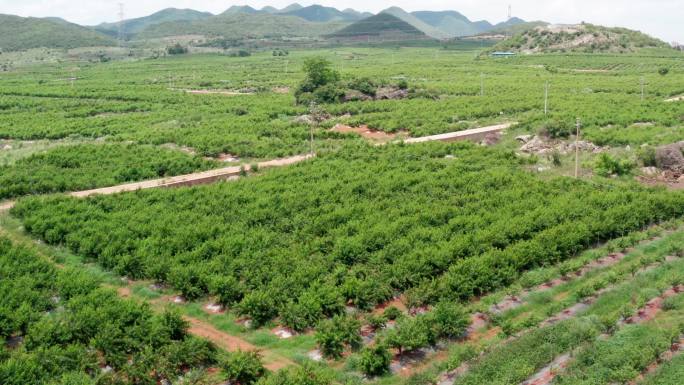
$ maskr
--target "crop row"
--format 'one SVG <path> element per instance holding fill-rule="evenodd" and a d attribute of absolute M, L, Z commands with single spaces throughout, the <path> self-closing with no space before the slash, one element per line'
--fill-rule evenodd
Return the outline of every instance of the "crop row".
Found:
<path fill-rule="evenodd" d="M 119 299 L 113 290 L 99 288 L 99 282 L 83 271 L 72 268 L 57 270 L 53 264 L 31 249 L 13 244 L 9 239 L 0 236 L 0 363 L 0 383 L 8 385 L 42 384 L 59 385 L 88 384 L 148 384 L 167 379 L 175 379 L 189 368 L 201 369 L 216 361 L 216 350 L 210 343 L 187 336 L 187 326 L 180 316 L 172 312 L 154 315 L 147 305 Z"/>
<path fill-rule="evenodd" d="M 21 159 L 9 166 L 0 166 L 0 199 L 12 198 L 27 195 L 84 190 L 149 179 L 186 174 L 198 170 L 204 170 L 218 166 L 217 162 L 208 161 L 179 151 L 152 146 L 112 143 L 114 144 L 93 144 L 69 145 L 58 147 Z"/>
<path fill-rule="evenodd" d="M 21 217 L 27 230 L 53 244 L 65 244 L 75 252 L 131 278 L 145 277 L 168 282 L 192 300 L 206 294 L 218 295 L 220 301 L 259 322 L 298 308 L 314 326 L 321 317 L 341 313 L 348 302 L 366 310 L 406 289 L 413 303 L 432 303 L 442 299 L 463 300 L 509 284 L 522 272 L 540 265 L 556 264 L 602 239 L 608 239 L 682 213 L 683 194 L 626 186 L 598 188 L 591 184 L 564 179 L 542 180 L 522 170 L 513 154 L 464 144 L 430 144 L 413 147 L 397 145 L 380 148 L 356 145 L 288 169 L 269 171 L 262 177 L 232 183 L 169 191 L 148 191 L 80 201 L 64 197 L 32 198 L 21 201 L 12 213 Z"/>
<path fill-rule="evenodd" d="M 277 87 L 282 90 L 293 89 L 302 80 L 301 63 L 311 52 L 296 52 L 286 60 L 263 55 L 240 59 L 211 56 L 168 59 L 135 63 L 114 63 L 86 68 L 74 74 L 70 68 L 44 68 L 28 73 L 9 73 L 0 88 L 0 137 L 22 139 L 62 138 L 75 135 L 158 144 L 170 142 L 195 148 L 204 155 L 229 153 L 243 157 L 278 157 L 304 152 L 309 128 L 295 118 L 306 113 L 306 108 L 295 106 L 293 93 L 281 94 L 272 91 Z M 414 137 L 458 130 L 502 119 L 520 121 L 525 128 L 535 131 L 550 121 L 573 125 L 576 117 L 581 117 L 589 139 L 604 144 L 636 144 L 673 141 L 681 131 L 683 111 L 680 103 L 663 103 L 664 99 L 684 92 L 681 86 L 681 69 L 675 57 L 587 56 L 521 58 L 509 61 L 473 60 L 472 53 L 420 49 L 370 50 L 355 52 L 324 51 L 317 53 L 331 60 L 344 78 L 371 78 L 380 82 L 391 82 L 402 79 L 422 97 L 400 100 L 350 102 L 323 106 L 334 116 L 346 116 L 330 122 L 327 127 L 339 121 L 389 131 L 408 130 Z M 258 94 L 237 96 L 184 94 L 183 89 L 250 90 Z M 647 137 L 634 131 L 633 124 L 647 122 L 676 134 Z M 551 83 L 549 98 L 550 116 L 543 115 L 544 83 Z M 596 63 L 615 72 L 581 73 L 573 69 L 586 69 Z M 658 75 L 657 69 L 664 66 L 673 69 L 666 76 Z M 641 76 L 645 79 L 646 100 L 641 100 Z M 636 61 L 644 61 L 646 65 L 636 66 Z M 621 64 L 628 68 L 615 70 Z"/>

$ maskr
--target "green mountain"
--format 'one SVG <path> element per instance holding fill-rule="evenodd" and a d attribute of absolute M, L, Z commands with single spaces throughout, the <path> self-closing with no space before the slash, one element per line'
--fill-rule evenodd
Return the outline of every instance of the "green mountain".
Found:
<path fill-rule="evenodd" d="M 91 29 L 64 21 L 56 21 L 38 18 L 25 18 L 17 16 L 0 14 L 0 49 L 4 51 L 14 51 L 35 48 L 70 48 L 100 46 L 113 46 L 118 44 L 115 40 Z"/>
<path fill-rule="evenodd" d="M 389 39 L 408 40 L 424 39 L 428 37 L 421 31 L 410 24 L 393 15 L 384 12 L 356 22 L 334 33 L 326 36 L 330 38 L 355 39 L 360 39 L 374 37 L 385 37 Z"/>
<path fill-rule="evenodd" d="M 449 34 L 434 27 L 424 22 L 415 16 L 409 13 L 398 7 L 392 7 L 382 11 L 381 14 L 388 14 L 393 16 L 407 23 L 423 33 L 428 36 L 439 39 L 445 39 L 451 37 Z"/>
<path fill-rule="evenodd" d="M 303 8 L 304 7 L 297 3 L 294 3 L 280 10 L 281 13 L 285 13 L 298 10 Z"/>
<path fill-rule="evenodd" d="M 267 13 L 272 14 L 278 13 L 279 11 L 278 9 L 272 6 L 265 6 L 259 11 Z"/>
<path fill-rule="evenodd" d="M 512 37 L 501 42 L 493 47 L 491 51 L 514 51 L 524 53 L 572 52 L 603 52 L 616 53 L 635 52 L 645 48 L 669 48 L 669 44 L 640 32 L 623 28 L 612 28 L 588 24 L 581 24 L 577 25 L 556 25 L 538 26 L 516 34 Z"/>
<path fill-rule="evenodd" d="M 266 13 L 228 13 L 202 20 L 192 21 L 168 22 L 152 26 L 143 31 L 138 37 L 142 39 L 149 38 L 158 38 L 185 35 L 202 35 L 210 37 L 220 37 L 233 39 L 248 38 L 287 37 L 315 37 L 331 33 L 349 24 L 336 22 L 320 23 L 310 22 L 295 16 L 285 15 L 274 15 Z"/>
<path fill-rule="evenodd" d="M 210 12 L 201 12 L 189 9 L 182 9 L 168 8 L 148 16 L 133 19 L 125 20 L 122 25 L 123 33 L 127 36 L 131 36 L 139 33 L 151 26 L 167 22 L 184 21 L 203 20 L 213 16 Z M 118 36 L 119 27 L 119 23 L 103 23 L 94 27 L 98 31 L 114 36 Z"/>
<path fill-rule="evenodd" d="M 373 14 L 369 12 L 360 12 L 350 8 L 347 8 L 342 11 L 343 13 L 351 15 L 359 20 L 372 16 L 373 16 Z"/>
<path fill-rule="evenodd" d="M 342 12 L 335 8 L 318 5 L 314 5 L 283 13 L 286 15 L 296 16 L 311 22 L 349 21 L 357 21 L 363 18 L 362 13 L 355 14 Z"/>
<path fill-rule="evenodd" d="M 427 11 L 412 12 L 412 15 L 427 24 L 446 34 L 450 37 L 458 37 L 475 35 L 492 28 L 491 24 L 485 21 L 479 22 L 473 22 L 459 12 L 453 11 L 443 11 L 439 12 Z"/>
<path fill-rule="evenodd" d="M 246 5 L 242 6 L 239 6 L 235 5 L 237 6 L 232 6 L 221 14 L 222 15 L 243 14 L 257 14 L 262 12 L 250 6 Z"/>

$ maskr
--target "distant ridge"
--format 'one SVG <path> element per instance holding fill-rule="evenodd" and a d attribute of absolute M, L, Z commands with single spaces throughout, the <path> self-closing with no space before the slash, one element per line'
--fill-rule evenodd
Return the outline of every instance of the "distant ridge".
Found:
<path fill-rule="evenodd" d="M 427 35 L 434 38 L 441 39 L 445 39 L 450 37 L 448 34 L 438 29 L 431 26 L 419 19 L 413 15 L 408 13 L 401 8 L 397 7 L 391 7 L 382 11 L 381 10 L 381 14 L 389 14 L 398 18 L 409 24 L 418 30 Z"/>
<path fill-rule="evenodd" d="M 357 21 L 363 18 L 363 14 L 359 13 L 344 12 L 331 7 L 326 7 L 319 5 L 314 5 L 305 7 L 295 10 L 285 12 L 281 12 L 282 14 L 300 17 L 308 21 L 315 22 L 346 21 Z"/>
<path fill-rule="evenodd" d="M 349 24 L 333 22 L 323 23 L 314 23 L 295 16 L 275 14 L 271 14 L 264 12 L 250 13 L 230 12 L 202 20 L 192 21 L 170 22 L 151 26 L 138 35 L 139 39 L 161 38 L 186 35 L 200 35 L 212 38 L 238 39 L 249 38 L 313 37 L 317 37 L 331 33 Z"/>
<path fill-rule="evenodd" d="M 429 37 L 418 29 L 397 17 L 385 12 L 358 21 L 326 37 L 331 38 L 361 40 L 367 38 L 381 38 L 385 37 L 389 39 L 403 40 L 425 39 Z"/>
<path fill-rule="evenodd" d="M 105 23 L 87 28 L 90 32 L 73 30 L 78 26 L 58 18 L 39 19 L 53 27 L 58 25 L 73 32 L 74 40 L 64 45 L 83 44 L 85 34 L 95 43 L 113 45 L 121 32 L 126 40 L 137 40 L 195 36 L 216 41 L 233 41 L 248 38 L 318 38 L 338 32 L 355 34 L 354 28 L 359 28 L 372 36 L 376 33 L 387 34 L 389 29 L 411 37 L 423 36 L 443 40 L 471 36 L 479 39 L 485 33 L 500 39 L 544 23 L 528 23 L 517 17 L 495 25 L 487 21 L 471 21 L 464 15 L 454 10 L 408 12 L 398 7 L 391 7 L 375 15 L 349 8 L 343 10 L 317 4 L 305 6 L 295 2 L 281 9 L 271 6 L 264 6 L 260 10 L 248 5 L 232 5 L 219 15 L 188 9 L 168 8 L 147 16 L 124 20 L 122 26 L 118 23 Z M 11 30 L 4 38 L 7 42 L 13 39 Z M 20 47 L 26 46 L 25 42 L 13 45 Z M 377 17 L 384 14 L 395 18 Z M 398 23 L 396 18 L 411 27 Z M 67 42 L 71 36 L 61 38 Z M 38 41 L 47 39 L 43 35 Z M 49 27 L 35 30 L 40 32 Z M 386 23 L 391 29 L 381 24 Z M 59 42 L 49 42 L 54 45 Z"/>
<path fill-rule="evenodd" d="M 459 12 L 453 11 L 419 11 L 412 13 L 416 18 L 446 34 L 449 37 L 459 37 L 475 35 L 484 32 L 493 28 L 492 24 L 486 21 L 473 22 Z"/>
<path fill-rule="evenodd" d="M 15 51 L 36 48 L 71 48 L 101 46 L 113 46 L 117 44 L 114 39 L 85 27 L 62 20 L 35 18 L 25 18 L 17 16 L 0 14 L 0 51 Z"/>
<path fill-rule="evenodd" d="M 221 14 L 221 15 L 242 14 L 256 14 L 261 12 L 263 12 L 252 7 L 247 5 L 240 6 L 234 5 L 236 6 L 232 6 L 222 13 Z"/>
<path fill-rule="evenodd" d="M 168 8 L 147 16 L 123 21 L 123 32 L 128 36 L 137 34 L 149 27 L 167 22 L 180 21 L 186 21 L 203 20 L 213 16 L 213 14 L 206 12 L 201 12 L 189 9 L 184 9 Z M 119 27 L 119 23 L 103 23 L 94 27 L 97 31 L 108 34 L 112 36 L 118 36 Z"/>

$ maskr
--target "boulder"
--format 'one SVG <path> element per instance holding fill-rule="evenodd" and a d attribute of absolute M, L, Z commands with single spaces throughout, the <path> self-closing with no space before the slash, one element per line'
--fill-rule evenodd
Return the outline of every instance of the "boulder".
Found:
<path fill-rule="evenodd" d="M 548 150 L 550 147 L 543 139 L 538 136 L 535 136 L 526 143 L 521 147 L 521 151 L 528 153 L 538 153 L 545 150 Z"/>
<path fill-rule="evenodd" d="M 375 100 L 386 100 L 403 99 L 408 96 L 408 90 L 403 89 L 399 89 L 388 87 L 380 87 L 376 92 Z"/>
<path fill-rule="evenodd" d="M 359 91 L 355 90 L 348 90 L 342 98 L 343 102 L 358 101 L 363 101 L 372 100 L 372 97 L 369 96 Z"/>
<path fill-rule="evenodd" d="M 656 148 L 656 161 L 657 165 L 660 169 L 673 172 L 677 174 L 684 174 L 684 155 L 682 152 L 684 149 L 684 141 L 673 144 L 663 146 Z"/>
<path fill-rule="evenodd" d="M 640 170 L 643 175 L 650 176 L 657 176 L 659 172 L 659 170 L 655 167 L 644 167 Z"/>
<path fill-rule="evenodd" d="M 527 143 L 535 137 L 532 135 L 522 135 L 515 138 L 517 141 L 523 144 L 525 144 Z"/>

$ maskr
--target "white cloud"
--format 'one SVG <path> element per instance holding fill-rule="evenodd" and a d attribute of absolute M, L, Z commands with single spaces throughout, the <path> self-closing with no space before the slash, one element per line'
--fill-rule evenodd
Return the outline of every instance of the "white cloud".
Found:
<path fill-rule="evenodd" d="M 486 19 L 493 22 L 505 20 L 510 3 L 513 7 L 514 15 L 527 20 L 541 20 L 563 23 L 574 23 L 582 21 L 611 26 L 623 26 L 643 31 L 668 41 L 684 41 L 684 24 L 681 20 L 684 7 L 684 0 L 476 0 L 386 0 L 370 2 L 366 0 L 322 0 L 318 1 L 298 1 L 302 6 L 317 3 L 340 8 L 353 8 L 364 11 L 376 12 L 393 5 L 399 6 L 409 11 L 422 10 L 441 10 L 448 9 L 457 10 L 473 20 Z M 118 2 L 124 3 L 127 18 L 143 16 L 167 7 L 189 8 L 216 13 L 220 13 L 232 5 L 245 4 L 258 8 L 268 5 L 283 7 L 297 0 L 250 0 L 228 1 L 201 0 L 5 0 L 0 0 L 0 13 L 39 17 L 58 16 L 74 22 L 91 25 L 106 21 L 116 21 L 118 12 Z"/>

